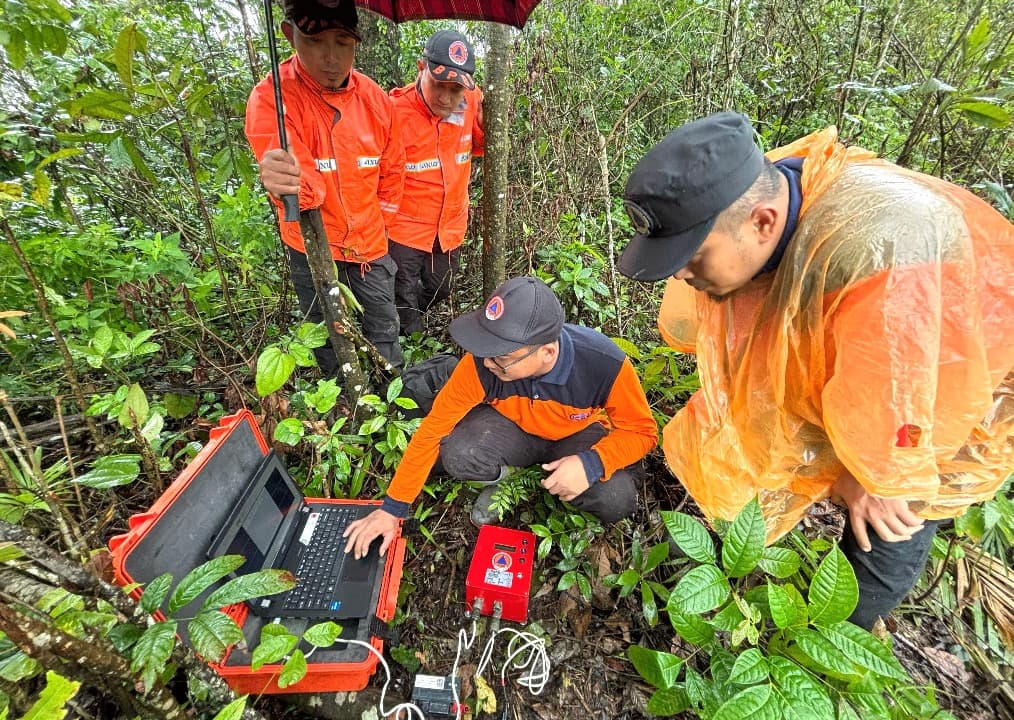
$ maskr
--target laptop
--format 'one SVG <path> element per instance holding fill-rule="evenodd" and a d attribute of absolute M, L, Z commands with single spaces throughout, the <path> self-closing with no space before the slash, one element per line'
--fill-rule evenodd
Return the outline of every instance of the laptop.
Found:
<path fill-rule="evenodd" d="M 205 553 L 209 559 L 229 554 L 243 555 L 245 563 L 233 573 L 238 576 L 270 568 L 289 570 L 296 578 L 297 585 L 290 591 L 247 601 L 251 612 L 263 617 L 345 620 L 364 618 L 372 613 L 371 598 L 376 576 L 384 561 L 378 555 L 379 542 L 372 543 L 366 556 L 358 560 L 344 552 L 345 541 L 342 534 L 349 523 L 371 512 L 379 506 L 359 501 L 309 503 L 295 484 L 281 460 L 274 451 L 269 451 L 247 483 L 238 502 Z"/>

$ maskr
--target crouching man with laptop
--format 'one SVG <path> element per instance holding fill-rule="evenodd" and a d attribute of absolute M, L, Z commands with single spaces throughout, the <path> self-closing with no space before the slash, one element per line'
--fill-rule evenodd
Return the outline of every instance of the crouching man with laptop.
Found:
<path fill-rule="evenodd" d="M 350 524 L 344 533 L 346 553 L 363 556 L 377 537 L 383 537 L 379 552 L 384 555 L 439 457 L 445 471 L 457 479 L 490 483 L 475 502 L 470 519 L 478 526 L 494 521 L 490 506 L 496 483 L 506 475 L 506 467 L 540 464 L 547 474 L 542 483 L 548 492 L 609 523 L 633 514 L 638 504 L 634 477 L 624 468 L 644 457 L 657 443 L 657 428 L 635 370 L 623 352 L 607 337 L 592 329 L 564 323 L 564 311 L 550 287 L 535 277 L 518 277 L 507 281 L 493 293 L 483 308 L 456 318 L 449 327 L 453 339 L 466 350 L 409 444 L 380 508 Z"/>

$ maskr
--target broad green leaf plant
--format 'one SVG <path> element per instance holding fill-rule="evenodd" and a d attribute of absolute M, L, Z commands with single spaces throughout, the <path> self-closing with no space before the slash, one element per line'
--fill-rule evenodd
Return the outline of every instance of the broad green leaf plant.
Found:
<path fill-rule="evenodd" d="M 765 527 L 759 504 L 754 499 L 725 530 L 719 551 L 710 532 L 696 519 L 679 512 L 663 512 L 665 525 L 676 542 L 695 565 L 681 577 L 669 595 L 665 609 L 676 635 L 690 649 L 685 657 L 636 645 L 628 648 L 628 657 L 641 676 L 656 689 L 645 709 L 656 717 L 688 712 L 708 720 L 740 720 L 744 718 L 833 720 L 862 717 L 889 720 L 953 717 L 938 707 L 931 689 L 919 687 L 896 659 L 889 644 L 848 621 L 859 599 L 855 574 L 841 550 L 835 544 L 813 568 L 807 556 L 781 546 L 765 547 Z M 647 564 L 620 575 L 622 588 L 632 588 Z"/>

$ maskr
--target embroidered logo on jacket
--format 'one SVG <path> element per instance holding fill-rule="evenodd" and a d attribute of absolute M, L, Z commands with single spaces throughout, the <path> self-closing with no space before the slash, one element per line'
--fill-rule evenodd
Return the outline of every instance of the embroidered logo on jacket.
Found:
<path fill-rule="evenodd" d="M 368 168 L 379 167 L 380 157 L 359 157 L 357 160 L 357 166 L 360 168 Z"/>
<path fill-rule="evenodd" d="M 569 418 L 574 421 L 580 421 L 586 419 L 591 416 L 591 412 L 585 411 L 584 412 L 574 413 L 569 415 Z"/>
<path fill-rule="evenodd" d="M 333 158 L 317 158 L 315 161 L 318 172 L 326 172 L 335 171 L 337 168 L 336 160 Z"/>

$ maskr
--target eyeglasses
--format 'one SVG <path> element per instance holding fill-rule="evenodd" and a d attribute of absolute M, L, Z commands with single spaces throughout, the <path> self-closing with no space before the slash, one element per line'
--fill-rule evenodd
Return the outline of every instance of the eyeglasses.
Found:
<path fill-rule="evenodd" d="M 494 357 L 490 358 L 495 365 L 502 371 L 506 371 L 510 368 L 537 352 L 541 346 L 535 345 L 530 348 L 526 353 L 504 364 L 499 361 L 498 357 Z"/>

